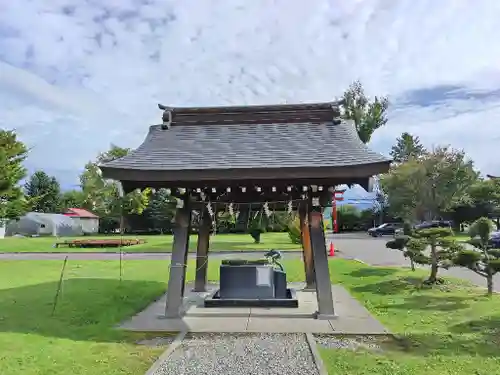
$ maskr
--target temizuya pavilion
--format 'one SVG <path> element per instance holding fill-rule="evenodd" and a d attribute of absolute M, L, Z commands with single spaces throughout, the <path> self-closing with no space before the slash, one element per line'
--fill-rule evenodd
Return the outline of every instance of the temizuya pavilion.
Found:
<path fill-rule="evenodd" d="M 197 249 L 196 292 L 205 290 L 211 217 L 207 212 L 207 201 L 224 209 L 225 203 L 292 202 L 295 209 L 299 207 L 307 287 L 317 292 L 318 308 L 317 319 L 330 319 L 335 316 L 322 218 L 322 208 L 328 204 L 335 186 L 343 184 L 358 184 L 368 190 L 372 175 L 388 172 L 390 160 L 371 150 L 361 142 L 352 123 L 340 120 L 340 102 L 312 104 L 189 108 L 159 106 L 163 112 L 163 124 L 151 126 L 144 142 L 128 155 L 101 166 L 103 177 L 120 181 L 125 192 L 147 188 L 168 188 L 179 200 L 175 221 L 174 239 L 169 276 L 166 318 L 180 318 L 182 311 L 192 209 L 202 212 Z"/>

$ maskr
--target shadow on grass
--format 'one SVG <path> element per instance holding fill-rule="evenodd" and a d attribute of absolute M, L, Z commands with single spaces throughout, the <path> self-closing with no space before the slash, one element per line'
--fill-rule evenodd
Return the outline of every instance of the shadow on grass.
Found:
<path fill-rule="evenodd" d="M 34 334 L 50 337 L 64 338 L 77 341 L 112 342 L 129 341 L 137 335 L 114 329 L 117 325 L 143 309 L 165 292 L 165 284 L 159 282 L 107 279 L 87 278 L 75 279 L 64 280 L 54 315 L 52 316 L 53 303 L 57 288 L 57 282 L 44 283 L 16 288 L 0 290 L 0 332 L 8 332 Z"/>
<path fill-rule="evenodd" d="M 357 293 L 367 293 L 371 294 L 392 295 L 400 293 L 404 291 L 408 291 L 413 292 L 421 289 L 422 282 L 422 278 L 416 277 L 400 277 L 398 278 L 392 279 L 376 283 L 371 283 L 354 287 L 353 286 L 352 290 Z"/>
<path fill-rule="evenodd" d="M 500 344 L 500 316 L 487 316 L 480 319 L 472 320 L 453 325 L 450 329 L 451 332 L 462 334 L 465 333 L 477 333 L 488 337 L 488 339 L 496 341 L 497 345 Z"/>
<path fill-rule="evenodd" d="M 459 355 L 466 355 L 488 357 L 500 357 L 500 352 L 498 349 L 498 339 L 494 341 L 484 335 L 462 334 L 436 334 L 430 333 L 420 334 L 416 333 L 403 335 L 398 337 L 395 343 L 390 345 L 387 350 L 403 352 L 412 355 L 425 356 L 446 356 L 455 357 Z"/>
<path fill-rule="evenodd" d="M 353 271 L 349 273 L 350 276 L 355 277 L 386 277 L 394 274 L 398 272 L 399 270 L 391 268 L 384 268 L 373 267 L 369 268 L 361 268 Z"/>
<path fill-rule="evenodd" d="M 404 303 L 398 304 L 392 304 L 379 307 L 384 308 L 410 310 L 431 310 L 444 312 L 448 311 L 452 312 L 461 309 L 468 308 L 473 301 L 472 301 L 466 297 L 450 296 L 443 295 L 439 296 L 419 295 L 410 295 L 405 298 Z"/>

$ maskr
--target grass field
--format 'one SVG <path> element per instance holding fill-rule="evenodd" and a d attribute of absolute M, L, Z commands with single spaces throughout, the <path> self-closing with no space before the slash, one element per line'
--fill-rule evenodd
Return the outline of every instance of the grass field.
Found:
<path fill-rule="evenodd" d="M 113 326 L 147 305 L 164 291 L 168 274 L 168 262 L 148 261 L 125 261 L 123 271 L 123 281 L 119 282 L 119 265 L 117 261 L 68 261 L 62 292 L 53 318 L 51 312 L 62 261 L 0 261 L 0 367 L 2 375 L 25 374 L 29 375 L 88 374 L 143 374 L 164 348 L 153 348 L 134 344 L 141 336 L 114 330 Z M 330 261 L 332 280 L 345 286 L 389 329 L 402 336 L 401 345 L 386 346 L 384 353 L 378 354 L 345 350 L 320 350 L 331 374 L 402 374 L 425 375 L 433 373 L 443 375 L 498 374 L 500 367 L 500 297 L 486 298 L 483 291 L 461 281 L 451 281 L 435 289 L 423 289 L 418 285 L 427 274 L 404 269 L 371 267 L 347 260 L 335 259 Z M 297 260 L 284 262 L 291 282 L 303 280 L 303 264 Z M 209 264 L 209 280 L 218 280 L 218 262 L 214 260 Z M 188 280 L 194 280 L 194 262 L 188 266 Z"/>
<path fill-rule="evenodd" d="M 421 281 L 427 276 L 426 272 L 412 271 L 405 269 L 372 267 L 340 260 L 331 261 L 331 270 L 333 280 L 344 285 L 357 298 L 387 327 L 401 338 L 399 344 L 387 346 L 382 354 L 325 349 L 320 350 L 330 374 L 359 375 L 377 374 L 398 375 L 425 375 L 429 374 L 450 375 L 477 375 L 500 374 L 500 296 L 486 297 L 484 290 L 475 287 L 467 282 L 456 280 L 449 280 L 445 285 L 432 288 L 421 287 Z"/>
<path fill-rule="evenodd" d="M 214 251 L 260 250 L 268 250 L 272 249 L 285 250 L 297 250 L 301 248 L 300 245 L 292 244 L 287 233 L 264 233 L 261 237 L 261 244 L 255 244 L 252 238 L 249 234 L 217 234 L 210 238 L 210 249 Z M 22 238 L 8 237 L 0 240 L 0 252 L 97 252 L 118 252 L 118 248 L 74 248 L 64 247 L 54 248 L 54 243 L 73 239 L 71 238 L 64 238 L 58 239 L 54 237 Z M 171 252 L 173 239 L 173 235 L 153 235 L 151 236 L 124 236 L 124 238 L 136 238 L 145 240 L 146 243 L 138 245 L 123 247 L 123 251 L 128 252 Z M 195 252 L 197 244 L 197 235 L 191 235 L 190 238 L 189 250 Z M 79 237 L 75 239 L 121 238 L 118 236 L 90 236 L 88 237 Z"/>
<path fill-rule="evenodd" d="M 468 233 L 455 232 L 454 236 L 452 237 L 457 241 L 466 241 L 470 239 L 470 237 Z"/>

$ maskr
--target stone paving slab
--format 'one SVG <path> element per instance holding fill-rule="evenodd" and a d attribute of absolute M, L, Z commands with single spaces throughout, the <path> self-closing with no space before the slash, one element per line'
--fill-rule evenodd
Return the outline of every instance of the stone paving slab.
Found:
<path fill-rule="evenodd" d="M 164 315 L 166 300 L 166 294 L 154 302 L 144 310 L 118 327 L 122 329 L 136 331 L 157 332 L 176 332 L 180 331 L 224 333 L 228 332 L 239 333 L 249 332 L 260 333 L 316 333 L 359 334 L 385 334 L 389 332 L 368 311 L 363 305 L 356 300 L 340 285 L 332 285 L 332 291 L 337 318 L 333 320 L 320 320 L 314 319 L 313 315 L 317 308 L 316 296 L 315 292 L 302 292 L 297 287 L 298 308 L 203 308 L 203 300 L 218 286 L 213 284 L 208 286 L 208 291 L 204 293 L 193 293 L 187 285 L 184 306 L 185 316 L 181 319 L 166 319 Z M 291 283 L 291 287 L 301 285 L 296 283 Z"/>

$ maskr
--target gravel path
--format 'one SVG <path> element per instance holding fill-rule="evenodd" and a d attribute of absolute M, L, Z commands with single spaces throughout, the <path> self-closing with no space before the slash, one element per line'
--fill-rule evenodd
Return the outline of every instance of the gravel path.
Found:
<path fill-rule="evenodd" d="M 301 334 L 188 334 L 182 343 L 159 368 L 154 375 L 223 375 L 319 375 L 315 364 L 308 344 L 305 335 Z"/>

